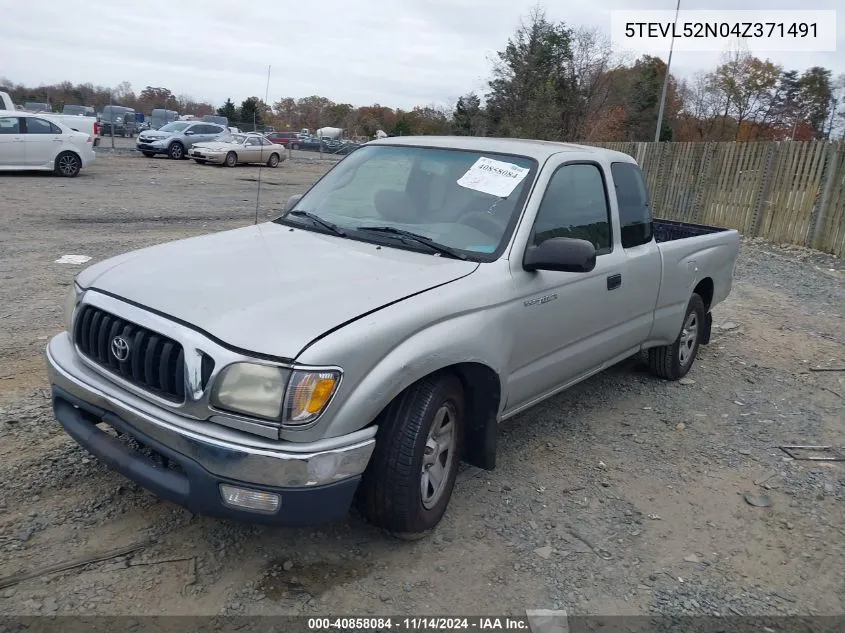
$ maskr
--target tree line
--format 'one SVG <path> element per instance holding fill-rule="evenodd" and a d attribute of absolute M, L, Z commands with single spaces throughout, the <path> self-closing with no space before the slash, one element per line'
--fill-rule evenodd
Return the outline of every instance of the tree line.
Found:
<path fill-rule="evenodd" d="M 406 110 L 377 104 L 361 106 L 337 102 L 323 96 L 285 97 L 268 104 L 253 95 L 238 104 L 229 99 L 219 108 L 173 93 L 168 88 L 147 86 L 137 95 L 127 81 L 115 88 L 69 83 L 31 88 L 0 79 L 0 84 L 16 102 L 47 101 L 59 110 L 65 103 L 89 104 L 100 110 L 106 103 L 117 103 L 148 113 L 154 108 L 166 108 L 197 116 L 216 113 L 245 124 L 272 125 L 277 129 L 315 129 L 326 126 L 343 127 L 350 136 L 372 137 L 379 129 L 392 135 L 439 134 L 521 137 L 578 142 L 645 141 L 654 140 L 660 97 L 667 69 L 661 58 L 645 55 L 631 61 L 613 53 L 609 41 L 600 31 L 551 21 L 539 6 L 524 19 L 495 58 L 485 93 L 466 93 L 450 106 L 422 105 Z M 831 70 L 817 66 L 802 70 L 786 68 L 738 48 L 724 55 L 716 69 L 687 78 L 669 77 L 661 140 L 691 141 L 767 140 L 845 138 L 845 73 L 835 78 Z"/>

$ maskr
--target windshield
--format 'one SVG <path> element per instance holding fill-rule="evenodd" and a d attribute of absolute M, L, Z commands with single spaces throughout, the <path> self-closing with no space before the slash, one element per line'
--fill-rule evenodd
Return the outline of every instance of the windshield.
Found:
<path fill-rule="evenodd" d="M 189 126 L 191 122 L 171 122 L 161 127 L 159 131 L 170 132 L 178 132 L 183 130 Z"/>
<path fill-rule="evenodd" d="M 412 232 L 471 256 L 495 255 L 503 246 L 519 214 L 535 170 L 536 162 L 528 157 L 457 150 L 398 146 L 370 146 L 361 148 L 344 159 L 300 199 L 283 221 L 311 228 L 315 224 L 295 211 L 306 211 L 315 214 L 356 238 L 370 241 L 390 239 L 387 234 L 361 231 L 362 227 L 390 227 Z"/>
<path fill-rule="evenodd" d="M 230 142 L 234 142 L 239 144 L 243 144 L 247 136 L 240 134 L 223 134 L 220 139 L 221 141 Z"/>

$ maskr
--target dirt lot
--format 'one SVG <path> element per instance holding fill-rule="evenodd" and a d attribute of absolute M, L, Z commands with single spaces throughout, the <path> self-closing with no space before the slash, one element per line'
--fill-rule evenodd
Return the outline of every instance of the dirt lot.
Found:
<path fill-rule="evenodd" d="M 0 578 L 148 540 L 150 544 L 133 554 L 17 583 L 0 590 L 0 614 L 164 614 L 268 613 L 399 614 L 522 613 L 525 608 L 563 608 L 581 614 L 840 614 L 845 605 L 845 463 L 792 460 L 777 447 L 782 444 L 845 445 L 845 371 L 810 371 L 845 366 L 845 266 L 838 260 L 809 252 L 744 242 L 733 294 L 715 313 L 716 332 L 684 384 L 657 381 L 633 359 L 506 423 L 501 431 L 499 464 L 495 472 L 463 471 L 444 522 L 433 536 L 415 543 L 394 542 L 355 517 L 320 529 L 271 529 L 199 517 L 156 498 L 99 464 L 71 441 L 52 417 L 42 355 L 47 339 L 62 328 L 60 303 L 79 267 L 53 263 L 64 254 L 85 254 L 97 261 L 138 247 L 252 223 L 256 204 L 256 167 L 228 169 L 104 152 L 99 160 L 74 180 L 42 175 L 3 175 L 0 182 Z M 263 170 L 259 219 L 274 217 L 286 199 L 319 176 L 329 163 L 292 159 L 276 170 Z M 743 498 L 744 493 L 769 495 L 772 507 L 753 507 Z"/>

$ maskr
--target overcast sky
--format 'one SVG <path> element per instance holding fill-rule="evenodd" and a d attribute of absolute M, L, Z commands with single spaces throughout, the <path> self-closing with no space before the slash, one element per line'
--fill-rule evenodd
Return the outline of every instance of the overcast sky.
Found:
<path fill-rule="evenodd" d="M 238 102 L 252 94 L 264 98 L 267 66 L 272 65 L 269 93 L 271 103 L 283 96 L 299 97 L 316 94 L 356 105 L 379 104 L 405 108 L 432 103 L 448 104 L 472 89 L 483 93 L 492 58 L 537 0 L 318 0 L 310 3 L 255 0 L 245 3 L 210 0 L 171 0 L 58 2 L 54 0 L 0 1 L 0 76 L 31 86 L 65 80 L 111 86 L 128 80 L 137 93 L 147 85 L 164 87 L 219 106 L 228 96 Z M 675 9 L 675 0 L 596 0 L 576 3 L 547 1 L 547 17 L 574 25 L 596 26 L 610 32 L 610 11 L 616 9 Z M 840 0 L 682 0 L 682 9 L 835 9 Z M 845 73 L 845 6 L 837 14 L 837 53 L 762 53 L 791 69 L 820 65 Z M 719 53 L 675 52 L 672 73 L 682 76 L 715 67 Z M 667 50 L 654 50 L 665 59 Z"/>

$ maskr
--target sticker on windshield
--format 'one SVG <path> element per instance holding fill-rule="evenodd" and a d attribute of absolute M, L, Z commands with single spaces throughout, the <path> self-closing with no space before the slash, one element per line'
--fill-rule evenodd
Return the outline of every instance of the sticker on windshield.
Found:
<path fill-rule="evenodd" d="M 527 175 L 530 169 L 481 156 L 457 182 L 458 185 L 502 198 L 507 198 Z"/>

